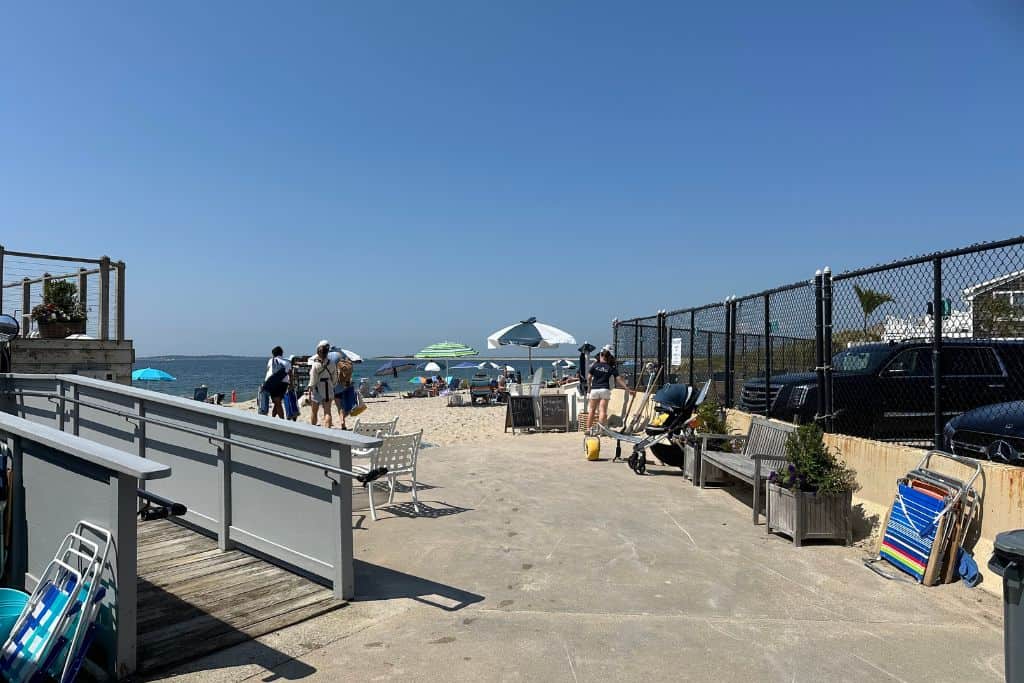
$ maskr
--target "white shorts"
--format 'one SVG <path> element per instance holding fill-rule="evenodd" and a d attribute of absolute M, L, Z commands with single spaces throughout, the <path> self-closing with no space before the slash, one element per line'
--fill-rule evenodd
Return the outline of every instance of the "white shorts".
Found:
<path fill-rule="evenodd" d="M 612 389 L 591 389 L 588 396 L 589 400 L 610 400 L 612 393 Z"/>

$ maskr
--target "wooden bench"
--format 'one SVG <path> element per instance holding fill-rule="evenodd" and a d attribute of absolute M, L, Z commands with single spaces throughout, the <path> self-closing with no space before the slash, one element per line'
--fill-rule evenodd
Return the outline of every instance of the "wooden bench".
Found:
<path fill-rule="evenodd" d="M 759 520 L 762 493 L 766 481 L 771 472 L 786 466 L 785 445 L 789 436 L 797 428 L 793 425 L 771 421 L 763 417 L 753 416 L 747 436 L 697 433 L 702 439 L 700 477 L 700 487 L 705 489 L 706 468 L 709 463 L 724 472 L 753 486 L 753 524 L 757 524 Z M 716 450 L 709 448 L 709 441 L 743 441 L 743 450 L 737 453 Z"/>

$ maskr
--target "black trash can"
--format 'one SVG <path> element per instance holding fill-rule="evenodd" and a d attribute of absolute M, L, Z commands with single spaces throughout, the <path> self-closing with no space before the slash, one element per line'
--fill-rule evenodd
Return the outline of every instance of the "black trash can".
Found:
<path fill-rule="evenodd" d="M 1024 683 L 1024 598 L 1024 533 L 1024 529 L 998 533 L 994 543 L 995 550 L 988 564 L 990 569 L 1003 578 L 1004 612 L 1004 641 L 1005 675 L 1007 683 Z"/>

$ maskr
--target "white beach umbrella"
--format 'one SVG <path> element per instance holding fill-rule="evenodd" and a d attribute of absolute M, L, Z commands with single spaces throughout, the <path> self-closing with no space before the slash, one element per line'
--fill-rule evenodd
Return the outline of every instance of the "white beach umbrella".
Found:
<path fill-rule="evenodd" d="M 565 331 L 550 325 L 538 322 L 534 316 L 496 331 L 488 337 L 488 348 L 495 349 L 507 345 L 514 345 L 527 347 L 529 351 L 530 372 L 533 373 L 532 360 L 532 348 L 552 348 L 564 344 L 576 344 L 575 338 Z"/>
<path fill-rule="evenodd" d="M 441 368 L 438 363 L 433 362 L 429 362 L 424 365 L 422 369 L 428 372 L 440 372 Z"/>

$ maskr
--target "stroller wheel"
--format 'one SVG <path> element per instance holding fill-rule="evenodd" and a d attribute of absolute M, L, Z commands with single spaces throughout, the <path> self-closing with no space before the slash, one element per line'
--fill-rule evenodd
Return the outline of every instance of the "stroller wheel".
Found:
<path fill-rule="evenodd" d="M 628 464 L 635 474 L 640 475 L 645 474 L 646 468 L 646 458 L 643 451 L 635 451 L 628 457 Z"/>

